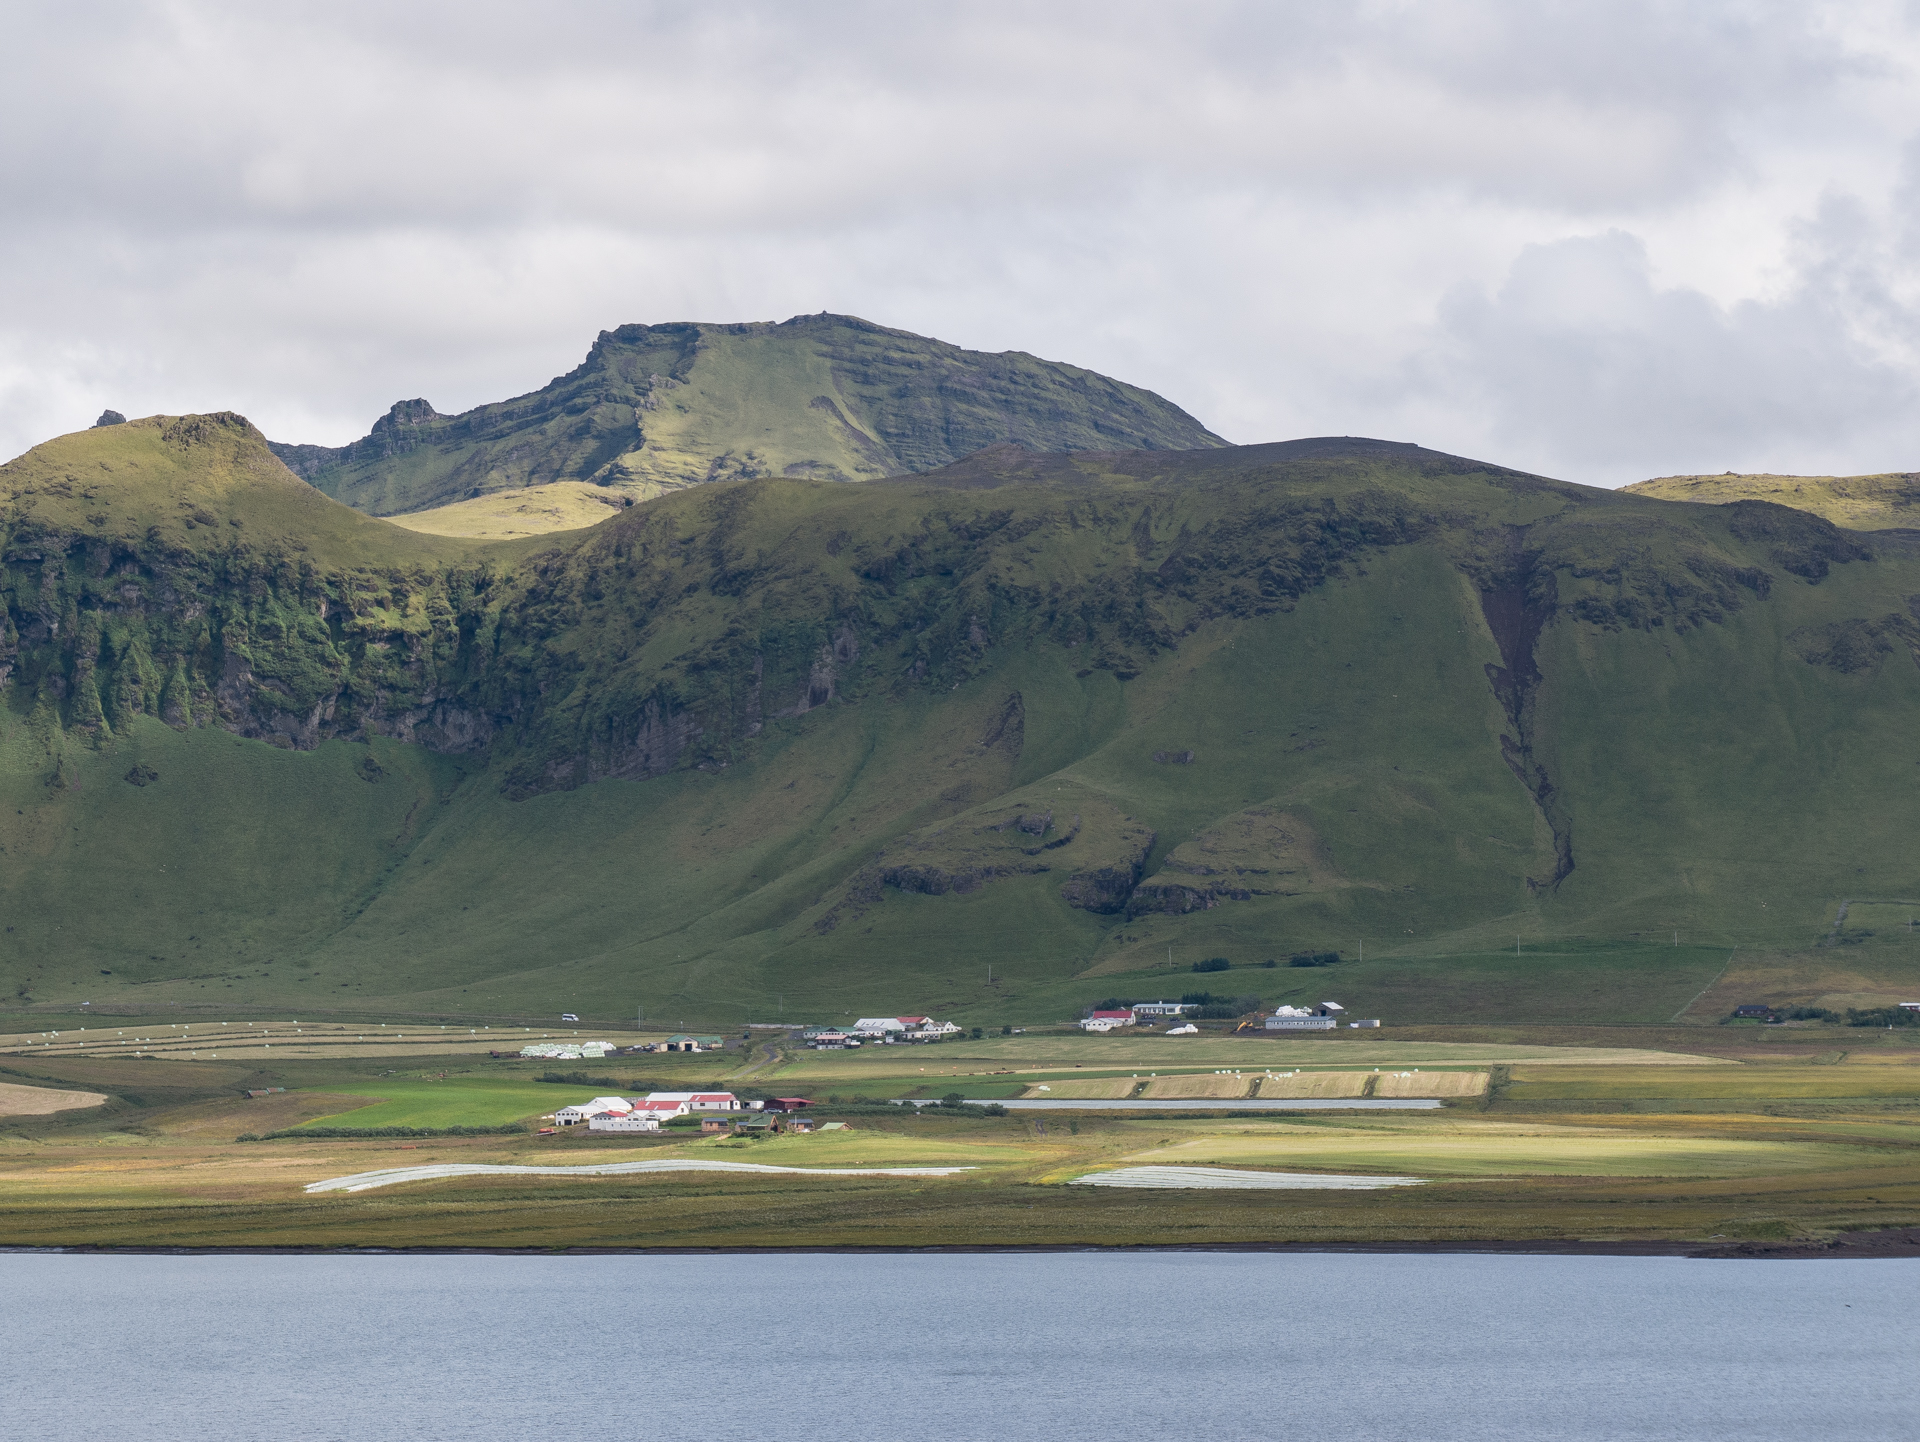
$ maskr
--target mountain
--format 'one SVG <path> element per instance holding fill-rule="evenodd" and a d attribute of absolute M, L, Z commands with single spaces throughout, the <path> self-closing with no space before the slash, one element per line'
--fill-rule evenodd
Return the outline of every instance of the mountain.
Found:
<path fill-rule="evenodd" d="M 1586 488 L 1409 446 L 1342 437 L 1238 448 L 1041 455 L 1002 445 L 928 474 L 852 486 L 780 476 L 679 489 L 562 536 L 490 542 L 424 535 L 358 513 L 299 482 L 241 417 L 154 417 L 56 439 L 1 468 L 0 969 L 13 1007 L 296 1006 L 296 1013 L 628 1016 L 703 1023 L 915 1009 L 976 1021 L 1053 1021 L 1102 996 L 1218 991 L 1345 1004 L 1390 1020 L 1667 1021 L 1753 974 L 1763 1000 L 1902 993 L 1920 981 L 1908 903 L 1920 890 L 1911 840 L 1920 690 L 1920 552 L 1902 532 L 1864 536 L 1762 501 L 1693 506 Z M 1340 951 L 1334 971 L 1289 969 L 1292 952 Z M 1192 978 L 1192 963 L 1219 956 L 1230 976 Z"/>
<path fill-rule="evenodd" d="M 584 481 L 644 496 L 699 483 L 775 476 L 857 481 L 934 469 L 995 443 L 1013 442 L 1035 451 L 1177 450 L 1226 445 L 1182 410 L 1154 394 L 1081 369 L 1016 352 L 980 353 L 850 317 L 822 314 L 775 323 L 626 325 L 600 335 L 581 366 L 527 395 L 446 417 L 422 399 L 397 402 L 363 440 L 339 448 L 273 443 L 274 454 L 318 489 L 372 515 L 400 514 L 557 481 Z"/>
<path fill-rule="evenodd" d="M 1656 478 L 1626 486 L 1625 492 L 1667 500 L 1720 504 L 1737 501 L 1766 501 L 1808 511 L 1853 530 L 1920 529 L 1920 473 L 1891 473 L 1846 477 L 1791 476 L 1767 474 L 1729 474 L 1717 475 L 1683 475 Z"/>

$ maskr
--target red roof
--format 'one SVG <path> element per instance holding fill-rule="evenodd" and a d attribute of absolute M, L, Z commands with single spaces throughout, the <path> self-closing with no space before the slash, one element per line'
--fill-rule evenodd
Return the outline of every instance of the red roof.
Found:
<path fill-rule="evenodd" d="M 1096 1019 L 1114 1019 L 1130 1017 L 1134 1014 L 1131 1010 L 1094 1010 L 1091 1015 Z"/>

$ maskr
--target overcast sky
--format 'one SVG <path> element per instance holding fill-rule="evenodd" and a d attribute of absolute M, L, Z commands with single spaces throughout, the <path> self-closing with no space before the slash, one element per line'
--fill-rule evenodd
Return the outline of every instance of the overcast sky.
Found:
<path fill-rule="evenodd" d="M 985 350 L 1017 349 L 1086 366 L 1161 392 L 1237 443 L 1344 432 L 1406 440 L 1598 485 L 1687 471 L 1920 469 L 1920 20 L 1909 5 L 1445 3 L 886 3 L 220 4 L 12 5 L 0 101 L 0 446 L 8 456 L 98 415 L 240 409 L 276 439 L 342 444 L 404 396 L 453 411 L 535 388 L 578 362 L 597 331 L 624 322 L 767 320 L 832 309 Z"/>

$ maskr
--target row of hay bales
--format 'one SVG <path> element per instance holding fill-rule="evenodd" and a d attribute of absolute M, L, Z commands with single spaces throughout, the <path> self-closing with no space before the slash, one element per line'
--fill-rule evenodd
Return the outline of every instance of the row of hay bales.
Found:
<path fill-rule="evenodd" d="M 1483 1071 L 1295 1071 L 1281 1072 L 1250 1071 L 1160 1076 L 1066 1079 L 1028 1087 L 1025 1097 L 1060 1100 L 1185 1099 L 1267 1099 L 1354 1098 L 1368 1096 L 1417 1098 L 1477 1096 L 1485 1093 L 1489 1074 Z"/>

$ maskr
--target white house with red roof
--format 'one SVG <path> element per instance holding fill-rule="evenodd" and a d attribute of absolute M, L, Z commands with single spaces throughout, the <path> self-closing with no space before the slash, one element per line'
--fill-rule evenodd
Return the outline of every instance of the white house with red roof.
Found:
<path fill-rule="evenodd" d="M 1130 1008 L 1117 1010 L 1094 1010 L 1080 1023 L 1083 1029 L 1089 1031 L 1108 1031 L 1118 1027 L 1136 1024 L 1136 1015 Z"/>

